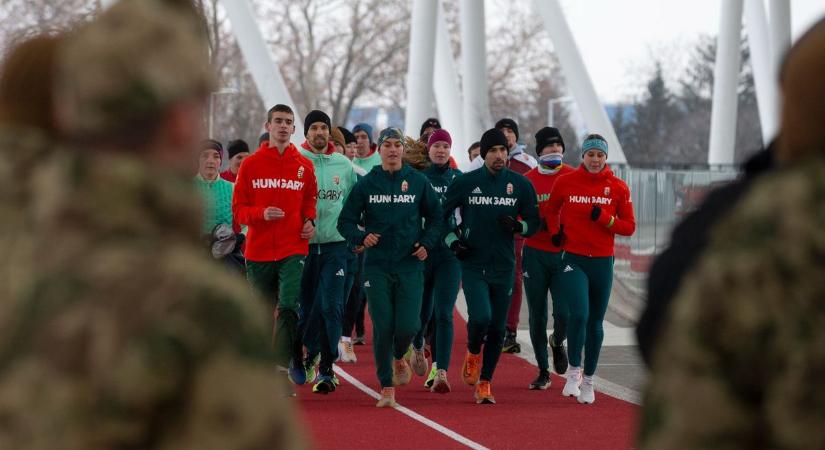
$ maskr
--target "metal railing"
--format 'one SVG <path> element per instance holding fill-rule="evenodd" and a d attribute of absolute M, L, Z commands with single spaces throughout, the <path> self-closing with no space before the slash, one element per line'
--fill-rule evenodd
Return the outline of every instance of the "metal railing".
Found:
<path fill-rule="evenodd" d="M 614 273 L 614 280 L 620 284 L 625 297 L 624 301 L 640 309 L 645 298 L 646 283 L 649 267 L 655 256 L 668 246 L 672 229 L 683 217 L 698 206 L 708 192 L 735 179 L 740 172 L 734 167 L 723 167 L 712 170 L 672 170 L 640 169 L 623 166 L 612 167 L 616 176 L 624 180 L 630 189 L 633 202 L 637 225 L 635 234 L 630 237 L 617 236 Z"/>

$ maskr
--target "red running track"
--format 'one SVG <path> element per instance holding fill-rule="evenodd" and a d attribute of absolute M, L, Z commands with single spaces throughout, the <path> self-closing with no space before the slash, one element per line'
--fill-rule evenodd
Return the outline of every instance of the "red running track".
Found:
<path fill-rule="evenodd" d="M 409 385 L 396 388 L 396 399 L 399 404 L 477 444 L 477 448 L 504 449 L 627 449 L 633 447 L 638 406 L 598 393 L 594 405 L 580 405 L 575 399 L 560 396 L 564 380 L 554 374 L 551 388 L 545 391 L 532 391 L 527 388 L 537 372 L 536 367 L 514 355 L 504 354 L 499 361 L 492 384 L 492 392 L 498 403 L 494 405 L 476 405 L 473 396 L 473 387 L 465 385 L 460 381 L 460 368 L 466 349 L 466 324 L 456 312 L 455 319 L 455 340 L 448 374 L 453 392 L 444 395 L 431 393 L 423 387 L 424 377 L 414 376 Z M 375 400 L 339 376 L 341 384 L 334 393 L 328 395 L 312 394 L 310 385 L 297 387 L 297 401 L 304 423 L 317 448 L 333 450 L 353 449 L 364 450 L 385 448 L 426 450 L 470 447 L 396 410 L 375 407 Z M 355 346 L 358 359 L 357 364 L 342 364 L 340 368 L 374 391 L 379 391 L 371 345 Z M 368 324 L 368 344 L 372 341 Z"/>

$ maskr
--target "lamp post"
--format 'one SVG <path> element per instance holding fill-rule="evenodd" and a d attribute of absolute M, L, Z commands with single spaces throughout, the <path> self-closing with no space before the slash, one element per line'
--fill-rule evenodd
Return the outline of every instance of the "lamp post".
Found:
<path fill-rule="evenodd" d="M 213 137 L 214 113 L 214 108 L 215 96 L 218 95 L 235 94 L 239 93 L 239 90 L 234 88 L 223 88 L 221 89 L 210 93 L 209 110 L 208 132 L 208 136 L 211 140 Z"/>
<path fill-rule="evenodd" d="M 554 127 L 554 105 L 557 103 L 564 103 L 571 102 L 575 100 L 572 96 L 561 96 L 563 97 L 552 98 L 548 100 L 548 126 Z"/>

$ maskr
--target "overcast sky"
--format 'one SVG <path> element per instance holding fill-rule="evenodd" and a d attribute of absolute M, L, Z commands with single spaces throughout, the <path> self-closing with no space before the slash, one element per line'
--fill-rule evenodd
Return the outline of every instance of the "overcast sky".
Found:
<path fill-rule="evenodd" d="M 599 95 L 605 103 L 624 99 L 638 92 L 640 85 L 639 77 L 632 74 L 650 69 L 655 58 L 664 58 L 666 63 L 682 63 L 689 53 L 690 46 L 702 34 L 717 35 L 721 4 L 721 0 L 560 0 L 568 21 Z M 792 33 L 795 39 L 819 18 L 825 16 L 825 0 L 792 0 Z M 494 1 L 487 0 L 486 16 L 488 21 L 495 20 Z"/>

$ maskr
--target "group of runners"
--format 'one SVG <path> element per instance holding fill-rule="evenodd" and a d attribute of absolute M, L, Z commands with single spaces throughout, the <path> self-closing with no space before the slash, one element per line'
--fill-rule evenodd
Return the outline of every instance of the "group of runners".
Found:
<path fill-rule="evenodd" d="M 290 143 L 296 124 L 292 109 L 278 104 L 269 111 L 265 126 L 269 135 L 236 168 L 231 207 L 235 226 L 245 226 L 246 276 L 254 288 L 277 306 L 274 340 L 277 367 L 296 385 L 313 383 L 313 393 L 333 393 L 338 383 L 332 364 L 357 362 L 353 344 L 364 342 L 363 312 L 365 303 L 372 323 L 372 344 L 381 392 L 377 407 L 395 406 L 396 387 L 410 383 L 414 372 L 433 393 L 451 392 L 449 371 L 453 337 L 453 310 L 461 287 L 467 304 L 467 345 L 459 380 L 475 387 L 475 401 L 481 404 L 496 403 L 490 386 L 501 353 L 521 351 L 515 338 L 523 288 L 528 303 L 530 336 L 539 370 L 529 389 L 546 390 L 551 384 L 548 346 L 552 352 L 554 370 L 567 378 L 562 393 L 586 404 L 595 402 L 593 383 L 603 336 L 602 325 L 611 291 L 614 235 L 632 235 L 635 224 L 629 188 L 607 167 L 608 141 L 593 133 L 582 142 L 580 167 L 573 168 L 561 163 L 566 147 L 558 129 L 546 126 L 535 134 L 537 160 L 524 151 L 515 120 L 502 119 L 468 150 L 472 169 L 463 174 L 454 165 L 451 136 L 435 118 L 423 123 L 417 143 L 396 128 L 385 128 L 375 137 L 369 124 L 358 124 L 352 131 L 332 127 L 329 115 L 315 109 L 304 118 L 304 143 L 299 147 Z M 408 163 L 410 146 L 426 147 L 423 164 Z M 553 333 L 548 339 L 548 292 L 552 297 Z"/>

